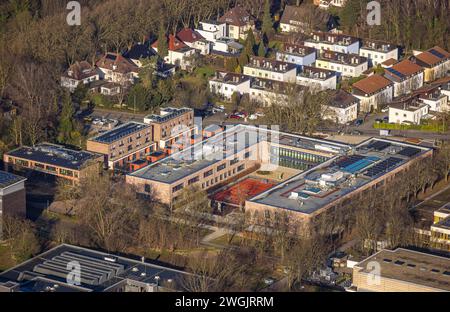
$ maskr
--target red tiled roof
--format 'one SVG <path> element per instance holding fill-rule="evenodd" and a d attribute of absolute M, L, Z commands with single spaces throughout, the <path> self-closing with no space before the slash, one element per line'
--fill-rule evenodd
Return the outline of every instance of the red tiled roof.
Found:
<path fill-rule="evenodd" d="M 423 68 L 420 66 L 414 63 L 409 60 L 404 60 L 396 64 L 391 67 L 392 69 L 397 71 L 406 76 L 409 76 L 417 73 L 423 71 Z"/>
<path fill-rule="evenodd" d="M 183 42 L 187 42 L 191 43 L 205 38 L 199 33 L 189 28 L 186 28 L 177 33 L 177 38 L 179 39 Z"/>
<path fill-rule="evenodd" d="M 366 94 L 372 94 L 378 92 L 383 89 L 392 84 L 392 82 L 381 75 L 375 74 L 371 76 L 370 76 L 359 81 L 353 84 L 352 87 L 357 89 Z"/>
<path fill-rule="evenodd" d="M 432 66 L 446 59 L 450 59 L 450 53 L 443 49 L 437 46 L 436 46 L 432 48 L 415 56 L 416 59 L 427 65 Z M 443 56 L 442 58 L 437 55 L 439 54 Z M 433 55 L 433 50 L 435 51 Z"/>
<path fill-rule="evenodd" d="M 187 47 L 182 41 L 175 36 L 173 35 L 169 35 L 168 44 L 168 50 L 172 51 L 176 51 Z M 157 49 L 158 47 L 158 40 L 156 40 L 152 45 L 152 47 Z"/>

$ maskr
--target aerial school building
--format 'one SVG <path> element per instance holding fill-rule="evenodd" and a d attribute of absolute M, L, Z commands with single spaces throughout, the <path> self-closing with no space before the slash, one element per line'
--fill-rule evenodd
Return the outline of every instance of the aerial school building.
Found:
<path fill-rule="evenodd" d="M 413 162 L 432 155 L 432 149 L 391 140 L 372 138 L 356 146 L 250 126 L 236 125 L 225 129 L 225 131 L 126 176 L 126 181 L 136 186 L 143 195 L 153 193 L 161 202 L 171 205 L 184 188 L 195 185 L 210 193 L 222 187 L 226 187 L 243 178 L 250 177 L 269 183 L 271 187 L 245 200 L 245 211 L 252 214 L 270 217 L 273 213 L 284 211 L 300 221 L 309 222 L 328 209 L 335 207 L 363 192 L 383 185 L 398 174 L 408 169 Z"/>

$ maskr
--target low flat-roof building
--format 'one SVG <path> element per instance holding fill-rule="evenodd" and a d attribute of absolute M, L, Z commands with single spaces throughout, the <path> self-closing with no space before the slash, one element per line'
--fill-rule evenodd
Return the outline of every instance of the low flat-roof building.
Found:
<path fill-rule="evenodd" d="M 414 98 L 409 98 L 389 104 L 389 122 L 401 124 L 405 123 L 410 124 L 421 124 L 422 119 L 429 118 L 429 106 L 419 101 Z"/>
<path fill-rule="evenodd" d="M 3 159 L 7 166 L 19 170 L 28 170 L 40 172 L 69 180 L 75 182 L 89 175 L 99 174 L 103 163 L 103 156 L 99 154 L 86 151 L 80 151 L 69 149 L 59 145 L 47 143 L 42 143 L 33 147 L 23 146 L 8 152 L 4 154 Z"/>
<path fill-rule="evenodd" d="M 282 211 L 288 212 L 293 217 L 307 225 L 318 215 L 341 204 L 356 195 L 384 185 L 387 180 L 391 179 L 398 173 L 408 169 L 413 162 L 432 155 L 432 149 L 389 140 L 372 138 L 356 146 L 250 126 L 238 125 L 229 127 L 224 131 L 208 139 L 126 176 L 126 181 L 136 186 L 139 193 L 146 194 L 155 191 L 155 195 L 161 202 L 171 205 L 184 188 L 195 185 L 206 191 L 228 183 L 234 179 L 262 168 L 269 170 L 280 167 L 294 169 L 297 173 L 288 179 L 245 201 L 245 210 L 255 215 L 270 214 Z"/>
<path fill-rule="evenodd" d="M 26 203 L 25 184 L 26 178 L 3 171 L 0 170 L 0 223 L 3 216 L 26 217 Z M 2 234 L 0 231 L 0 239 Z M 1 226 L 0 229 L 1 232 Z"/>
<path fill-rule="evenodd" d="M 12 268 L 0 273 L 0 292 L 154 292 L 183 291 L 183 280 L 191 274 L 160 263 L 152 263 L 142 260 L 136 260 L 90 249 L 66 244 L 62 244 Z M 76 268 L 79 268 L 79 275 L 76 277 Z"/>
<path fill-rule="evenodd" d="M 120 170 L 126 170 L 128 163 L 143 158 L 155 150 L 156 144 L 152 139 L 152 134 L 151 127 L 145 123 L 133 122 L 128 122 L 87 140 L 87 150 L 104 155 L 104 160 L 109 169 Z"/>
<path fill-rule="evenodd" d="M 378 252 L 362 261 L 353 267 L 353 287 L 358 291 L 367 292 L 450 292 L 450 258 L 401 248 L 394 250 L 383 250 Z"/>

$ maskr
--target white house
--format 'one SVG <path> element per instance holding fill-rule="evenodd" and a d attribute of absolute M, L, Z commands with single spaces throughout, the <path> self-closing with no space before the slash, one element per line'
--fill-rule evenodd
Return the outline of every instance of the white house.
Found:
<path fill-rule="evenodd" d="M 360 100 L 360 112 L 369 112 L 377 109 L 384 104 L 390 103 L 393 98 L 393 82 L 378 74 L 375 74 L 356 82 L 352 86 L 352 94 Z"/>
<path fill-rule="evenodd" d="M 356 54 L 349 54 L 337 52 L 329 51 L 322 51 L 321 54 L 315 63 L 316 67 L 321 68 L 332 70 L 339 72 L 342 76 L 347 77 L 358 77 L 364 73 L 368 68 L 368 62 L 367 58 L 360 56 Z"/>
<path fill-rule="evenodd" d="M 215 42 L 218 38 L 226 37 L 226 23 L 222 22 L 214 21 L 202 21 L 204 22 L 200 22 L 199 28 L 195 29 L 196 33 L 197 32 L 203 37 L 207 40 L 211 42 Z"/>
<path fill-rule="evenodd" d="M 92 82 L 101 79 L 98 71 L 86 61 L 80 61 L 82 62 L 77 62 L 69 67 L 69 68 L 61 77 L 61 86 L 69 89 L 70 92 L 73 92 L 80 83 L 86 85 Z"/>
<path fill-rule="evenodd" d="M 300 85 L 312 88 L 316 90 L 335 90 L 337 87 L 337 73 L 334 71 L 308 66 L 304 66 L 297 72 L 296 83 Z"/>
<path fill-rule="evenodd" d="M 211 93 L 219 95 L 228 100 L 231 100 L 234 93 L 241 95 L 250 93 L 250 77 L 240 74 L 229 72 L 221 71 L 217 71 L 215 76 L 209 80 L 209 86 Z"/>
<path fill-rule="evenodd" d="M 251 57 L 249 63 L 243 67 L 243 74 L 250 76 L 260 78 L 268 79 L 285 82 L 295 82 L 296 78 L 297 70 L 296 65 L 289 63 L 275 60 L 261 57 Z"/>
<path fill-rule="evenodd" d="M 316 61 L 316 52 L 314 48 L 296 44 L 285 43 L 282 50 L 276 52 L 276 60 L 291 63 L 301 66 L 308 66 L 312 64 Z"/>
<path fill-rule="evenodd" d="M 242 51 L 243 47 L 244 46 L 230 38 L 223 37 L 218 39 L 213 43 L 212 42 L 213 47 L 213 49 L 212 47 L 213 52 L 221 52 L 227 54 L 238 54 Z"/>
<path fill-rule="evenodd" d="M 336 52 L 356 54 L 359 54 L 359 50 L 360 44 L 359 38 L 354 37 L 342 34 L 326 32 L 313 32 L 312 38 L 306 39 L 304 43 L 307 46 L 315 48 L 319 53 L 323 50 L 328 50 Z"/>
<path fill-rule="evenodd" d="M 430 87 L 424 88 L 423 92 L 420 92 L 417 96 L 418 100 L 423 103 L 429 106 L 430 111 L 441 112 L 448 112 L 450 109 L 448 100 L 448 96 L 442 92 L 442 88 L 438 86 L 433 86 L 435 87 Z"/>
<path fill-rule="evenodd" d="M 285 82 L 275 81 L 267 79 L 256 78 L 251 81 L 250 90 L 250 100 L 261 103 L 264 106 L 269 106 L 274 103 L 281 104 L 288 104 L 289 98 L 295 89 L 295 84 L 290 84 Z"/>
<path fill-rule="evenodd" d="M 163 58 L 166 63 L 172 64 L 184 70 L 188 68 L 191 64 L 189 59 L 196 53 L 195 49 L 191 48 L 185 44 L 174 35 L 169 35 L 168 46 L 168 55 Z M 153 49 L 158 52 L 158 41 L 155 41 L 152 45 Z"/>
<path fill-rule="evenodd" d="M 333 95 L 330 100 L 328 104 L 323 106 L 323 115 L 325 119 L 329 119 L 338 122 L 336 123 L 344 124 L 356 120 L 358 115 L 358 108 L 360 100 L 358 98 L 343 90 L 337 90 Z"/>
<path fill-rule="evenodd" d="M 422 119 L 429 117 L 429 105 L 417 101 L 413 98 L 414 99 L 407 99 L 401 102 L 393 103 L 389 105 L 389 122 L 402 124 L 403 123 L 416 124 L 420 124 Z"/>
<path fill-rule="evenodd" d="M 394 83 L 394 97 L 396 97 L 407 94 L 413 91 L 422 87 L 424 80 L 424 69 L 416 64 L 408 60 L 403 60 L 390 67 L 384 69 L 385 71 L 385 77 L 390 80 Z"/>
<path fill-rule="evenodd" d="M 297 32 L 304 33 L 310 31 L 310 25 L 306 22 L 307 18 L 311 11 L 305 9 L 305 5 L 296 6 L 294 5 L 286 5 L 283 11 L 282 16 L 280 20 L 280 28 L 282 32 Z"/>
<path fill-rule="evenodd" d="M 374 67 L 390 59 L 398 60 L 399 54 L 398 47 L 392 44 L 385 42 L 373 40 L 363 40 L 362 46 L 360 50 L 359 56 L 366 57 L 369 61 L 369 66 Z"/>

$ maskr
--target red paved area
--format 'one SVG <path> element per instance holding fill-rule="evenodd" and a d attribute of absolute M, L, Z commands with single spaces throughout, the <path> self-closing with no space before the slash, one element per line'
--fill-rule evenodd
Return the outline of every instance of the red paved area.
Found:
<path fill-rule="evenodd" d="M 249 198 L 253 197 L 271 188 L 276 185 L 272 183 L 259 180 L 251 178 L 247 178 L 239 182 L 229 188 L 219 192 L 213 195 L 213 200 L 227 203 L 237 205 Z"/>

